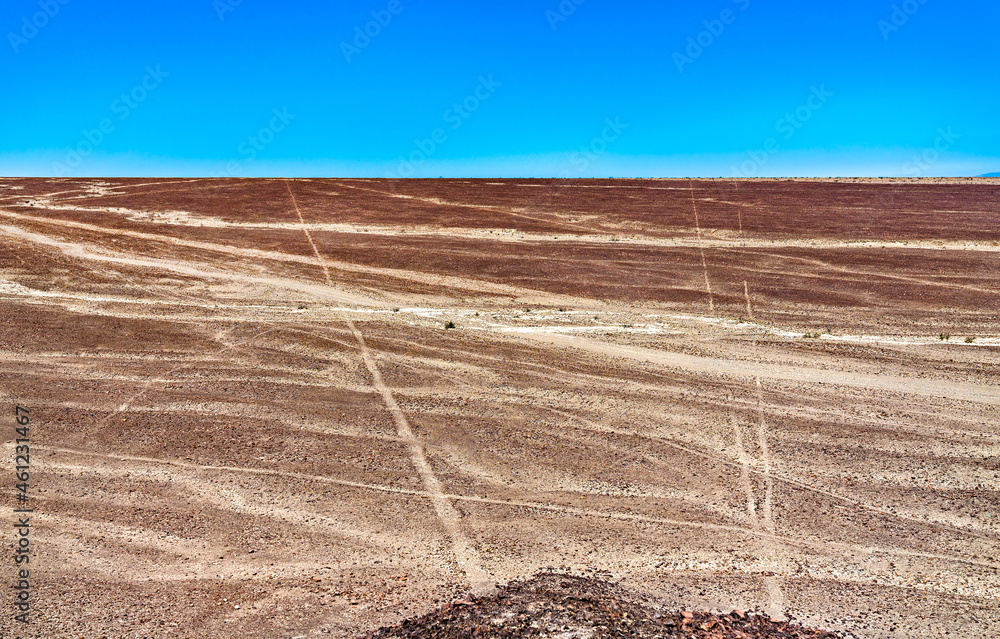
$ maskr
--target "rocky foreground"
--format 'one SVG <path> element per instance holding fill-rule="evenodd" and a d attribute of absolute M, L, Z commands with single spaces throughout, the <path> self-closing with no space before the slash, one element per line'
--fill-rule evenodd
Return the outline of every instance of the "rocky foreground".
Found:
<path fill-rule="evenodd" d="M 716 639 L 786 638 L 791 639 L 834 639 L 845 635 L 804 628 L 759 614 L 734 611 L 728 614 L 661 610 L 651 601 L 628 592 L 616 585 L 602 580 L 548 573 L 544 573 L 528 581 L 518 582 L 499 588 L 496 595 L 454 602 L 424 616 L 368 634 L 365 639 L 414 638 L 438 639 L 465 638 L 557 637 L 563 639 L 661 638 L 674 637 Z"/>

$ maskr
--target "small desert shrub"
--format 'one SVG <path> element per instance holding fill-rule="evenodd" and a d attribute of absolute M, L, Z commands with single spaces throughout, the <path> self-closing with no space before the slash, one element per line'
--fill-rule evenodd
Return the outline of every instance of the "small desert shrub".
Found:
<path fill-rule="evenodd" d="M 949 334 L 941 333 L 939 337 L 941 341 L 945 341 L 949 340 L 951 336 Z"/>
<path fill-rule="evenodd" d="M 809 339 L 819 339 L 821 336 L 821 334 L 817 332 L 810 332 L 812 333 L 807 333 L 803 335 L 804 338 Z"/>
<path fill-rule="evenodd" d="M 448 321 L 445 325 L 446 330 L 447 329 L 455 329 L 456 327 L 455 323 L 452 321 Z"/>
<path fill-rule="evenodd" d="M 965 338 L 965 343 L 971 344 L 972 343 L 975 341 L 975 337 L 971 337 L 971 336 Z"/>

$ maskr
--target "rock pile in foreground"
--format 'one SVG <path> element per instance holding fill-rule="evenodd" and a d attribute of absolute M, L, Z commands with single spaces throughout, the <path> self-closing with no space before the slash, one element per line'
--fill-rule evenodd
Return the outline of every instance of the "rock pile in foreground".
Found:
<path fill-rule="evenodd" d="M 415 638 L 419 639 L 552 637 L 562 639 L 665 638 L 734 639 L 778 638 L 787 639 L 836 639 L 843 635 L 803 628 L 787 622 L 773 621 L 766 616 L 735 611 L 727 615 L 684 611 L 668 612 L 655 607 L 652 602 L 628 593 L 614 584 L 596 579 L 544 573 L 528 581 L 516 582 L 499 589 L 493 596 L 454 602 L 422 617 L 408 620 L 399 625 L 370 633 L 366 639 Z"/>

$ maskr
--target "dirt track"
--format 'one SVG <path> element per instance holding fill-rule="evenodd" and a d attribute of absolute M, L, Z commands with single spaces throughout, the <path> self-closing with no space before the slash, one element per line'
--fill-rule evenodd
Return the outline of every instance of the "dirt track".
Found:
<path fill-rule="evenodd" d="M 32 478 L 36 637 L 353 637 L 551 566 L 612 579 L 675 607 L 754 610 L 864 637 L 988 637 L 1000 636 L 1000 434 L 995 416 L 1000 397 L 1000 186 L 995 179 L 963 182 L 653 181 L 538 182 L 315 180 L 0 180 L 0 393 L 10 410 L 3 441 L 13 454 L 13 402 L 32 410 Z M 11 530 L 13 493 L 7 490 L 0 525 Z M 0 615 L 0 637 L 14 623 Z"/>

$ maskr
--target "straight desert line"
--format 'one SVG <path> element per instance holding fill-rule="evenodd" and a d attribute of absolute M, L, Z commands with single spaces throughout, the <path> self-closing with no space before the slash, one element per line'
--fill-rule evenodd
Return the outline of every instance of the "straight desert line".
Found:
<path fill-rule="evenodd" d="M 517 336 L 554 345 L 576 349 L 609 357 L 624 357 L 693 373 L 752 379 L 756 377 L 773 380 L 881 390 L 890 392 L 989 404 L 1000 404 L 1000 388 L 984 385 L 941 380 L 927 380 L 841 371 L 758 362 L 732 360 L 609 343 L 583 337 L 523 330 L 518 332 Z"/>
<path fill-rule="evenodd" d="M 375 275 L 470 291 L 532 300 L 543 299 L 556 303 L 579 306 L 593 305 L 594 301 L 567 295 L 553 294 L 543 291 L 456 276 L 431 274 L 417 271 L 363 265 L 310 257 L 288 253 L 249 248 L 196 240 L 186 240 L 167 235 L 111 228 L 79 222 L 33 216 L 0 210 L 0 216 L 35 223 L 159 242 L 232 255 L 257 260 L 270 260 L 303 264 L 351 272 Z M 2 225 L 0 231 L 38 243 L 61 248 L 68 255 L 80 258 L 159 268 L 168 268 L 185 263 L 180 261 L 149 258 L 114 257 L 110 252 L 88 248 L 85 244 L 63 241 L 12 226 Z M 305 287 L 321 288 L 289 278 L 264 278 L 269 282 L 286 282 L 280 287 L 301 290 Z M 363 306 L 388 307 L 373 299 L 356 296 L 354 303 L 342 298 L 345 302 Z M 231 273 L 221 277 L 228 279 L 238 277 L 252 281 L 263 280 L 249 275 Z M 192 274 L 218 278 L 220 271 L 203 270 Z"/>
<path fill-rule="evenodd" d="M 1000 569 L 1000 563 L 945 554 L 923 552 L 891 547 L 869 546 L 831 541 L 817 541 L 804 538 L 793 538 L 741 526 L 681 520 L 643 515 L 635 513 L 592 509 L 568 505 L 522 500 L 510 500 L 446 493 L 440 496 L 448 500 L 583 516 L 609 520 L 642 522 L 672 527 L 696 529 L 743 534 L 759 538 L 765 538 L 788 545 L 811 547 L 827 550 L 832 549 L 860 551 L 869 554 L 881 554 L 955 562 L 960 564 Z M 432 499 L 436 497 L 429 492 L 339 479 L 296 472 L 221 465 L 206 465 L 165 459 L 102 453 L 92 451 L 42 446 L 35 446 L 40 450 L 61 454 L 102 458 L 115 461 L 167 466 L 197 472 L 223 472 L 292 478 L 390 494 L 422 497 Z"/>
<path fill-rule="evenodd" d="M 702 243 L 702 232 L 700 224 L 694 192 L 693 180 L 690 180 L 691 188 L 690 192 L 693 211 L 699 246 L 701 260 L 709 305 L 709 310 L 710 314 L 714 314 L 714 301 L 707 267 L 707 263 L 704 245 Z"/>
<path fill-rule="evenodd" d="M 483 593 L 493 587 L 488 576 L 483 570 L 475 548 L 461 529 L 459 513 L 445 493 L 441 484 L 427 460 L 423 446 L 416 438 L 403 412 L 382 377 L 374 357 L 361 332 L 350 318 L 346 318 L 345 322 L 357 341 L 364 362 L 372 378 L 373 385 L 379 393 L 396 424 L 399 437 L 407 441 L 411 459 L 431 500 L 438 517 L 452 541 L 453 551 L 460 569 L 464 571 L 474 591 Z M 307 227 L 288 180 L 284 180 L 299 219 L 303 225 L 303 230 L 317 258 L 323 266 L 324 273 L 329 285 L 333 284 L 324 260 Z"/>

